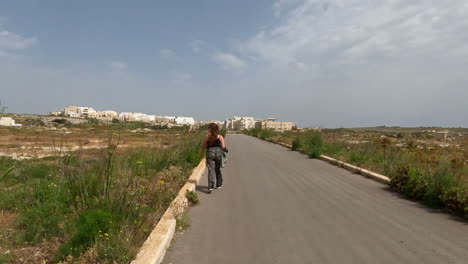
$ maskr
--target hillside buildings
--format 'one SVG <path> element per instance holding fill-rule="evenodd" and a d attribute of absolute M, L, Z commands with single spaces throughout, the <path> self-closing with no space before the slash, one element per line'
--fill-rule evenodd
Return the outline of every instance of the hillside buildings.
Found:
<path fill-rule="evenodd" d="M 195 122 L 194 118 L 190 117 L 176 117 L 174 120 L 175 124 L 178 125 L 185 125 L 192 126 L 196 123 Z"/>
<path fill-rule="evenodd" d="M 246 130 L 251 129 L 255 127 L 255 119 L 252 117 L 238 117 L 234 116 L 234 117 L 225 121 L 225 125 L 226 129 L 231 130 Z"/>
<path fill-rule="evenodd" d="M 91 115 L 95 114 L 96 112 L 93 108 L 89 107 L 83 107 L 71 106 L 67 106 L 69 107 L 65 107 L 62 113 L 64 113 L 61 115 L 68 117 L 80 117 L 87 118 Z"/>
<path fill-rule="evenodd" d="M 259 120 L 255 122 L 255 128 L 270 129 L 277 131 L 290 131 L 297 127 L 297 124 L 296 124 L 292 122 L 276 121 L 277 120 L 273 118 L 269 118 L 264 120 Z"/>
<path fill-rule="evenodd" d="M 118 118 L 118 113 L 114 111 L 110 110 L 105 110 L 107 111 L 97 111 L 88 115 L 90 118 L 94 118 L 104 120 L 112 121 L 113 120 L 111 119 Z"/>
<path fill-rule="evenodd" d="M 236 116 L 232 118 L 225 121 L 225 125 L 226 129 L 231 130 L 246 130 L 254 128 L 271 129 L 278 131 L 289 131 L 298 128 L 296 124 L 292 122 L 277 121 L 273 118 L 269 118 L 262 120 L 256 120 L 252 117 L 236 117 Z"/>
<path fill-rule="evenodd" d="M 108 122 L 112 121 L 116 119 L 123 122 L 133 122 L 138 121 L 156 125 L 171 126 L 192 126 L 196 123 L 193 117 L 160 116 L 144 114 L 144 113 L 123 112 L 119 114 L 115 111 L 110 110 L 102 111 L 97 111 L 90 107 L 72 106 L 68 106 L 61 110 L 48 113 L 52 116 L 62 117 L 83 118 L 95 118 L 99 120 Z"/>
<path fill-rule="evenodd" d="M 20 127 L 22 126 L 21 124 L 17 124 L 16 125 L 15 120 L 14 120 L 10 117 L 0 117 L 0 126 L 16 127 Z"/>
<path fill-rule="evenodd" d="M 141 113 L 121 112 L 123 113 L 119 114 L 118 119 L 123 122 L 131 122 L 138 121 L 148 123 L 154 123 L 155 119 L 156 121 L 156 116 L 154 115 L 149 115 Z"/>

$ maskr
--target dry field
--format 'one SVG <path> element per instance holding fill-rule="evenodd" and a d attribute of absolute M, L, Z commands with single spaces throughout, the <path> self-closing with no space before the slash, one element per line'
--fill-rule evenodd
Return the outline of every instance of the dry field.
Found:
<path fill-rule="evenodd" d="M 48 128 L 44 127 L 40 128 L 31 127 L 19 128 L 4 128 L 0 127 L 0 156 L 11 157 L 18 160 L 41 158 L 52 156 L 60 156 L 69 153 L 79 153 L 87 157 L 91 157 L 95 155 L 98 149 L 107 148 L 111 135 L 113 140 L 118 142 L 120 149 L 132 149 L 144 147 L 154 147 L 168 145 L 171 138 L 178 138 L 179 134 L 172 132 L 157 131 L 149 129 L 140 129 L 132 130 L 128 129 L 115 131 L 105 127 L 97 128 L 93 127 L 85 128 Z"/>

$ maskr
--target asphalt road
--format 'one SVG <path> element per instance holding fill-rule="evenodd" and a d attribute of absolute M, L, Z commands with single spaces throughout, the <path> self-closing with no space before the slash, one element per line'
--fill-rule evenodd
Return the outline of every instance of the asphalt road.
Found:
<path fill-rule="evenodd" d="M 468 223 L 438 211 L 430 209 L 400 197 L 385 185 L 352 173 L 319 160 L 311 160 L 305 156 L 282 147 L 243 135 L 228 135 L 227 142 L 230 156 L 226 167 L 223 171 L 225 183 L 222 189 L 206 195 L 206 174 L 198 189 L 200 204 L 190 210 L 191 227 L 182 234 L 177 235 L 163 262 L 167 264 L 201 263 L 205 264 L 246 263 L 393 263 L 468 263 Z"/>

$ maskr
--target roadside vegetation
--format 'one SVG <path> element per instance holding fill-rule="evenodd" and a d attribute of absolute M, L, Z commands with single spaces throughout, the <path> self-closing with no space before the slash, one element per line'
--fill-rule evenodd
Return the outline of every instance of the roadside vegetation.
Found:
<path fill-rule="evenodd" d="M 0 157 L 0 263 L 129 263 L 134 257 L 143 243 L 171 202 L 176 196 L 195 166 L 200 162 L 199 149 L 203 135 L 198 132 L 187 132 L 182 130 L 164 131 L 164 141 L 153 145 L 150 138 L 146 147 L 128 148 L 121 148 L 122 139 L 119 133 L 107 132 L 106 146 L 93 152 L 93 156 L 81 155 L 79 151 L 58 153 L 58 155 L 39 159 L 17 160 L 7 157 Z M 126 125 L 120 129 L 135 129 Z M 195 204 L 197 197 L 192 195 L 191 199 Z M 122 124 L 112 123 L 116 127 Z M 92 126 L 92 121 L 85 126 Z"/>
<path fill-rule="evenodd" d="M 460 135 L 456 144 L 436 143 L 442 140 L 437 141 L 432 134 L 417 132 L 404 133 L 400 132 L 383 134 L 376 131 L 358 131 L 343 129 L 316 131 L 312 130 L 297 132 L 276 132 L 271 130 L 253 129 L 244 133 L 271 142 L 290 145 L 292 150 L 300 151 L 312 158 L 318 158 L 323 154 L 388 176 L 391 180 L 390 184 L 393 189 L 411 199 L 418 200 L 428 206 L 435 208 L 443 208 L 456 215 L 468 219 L 468 136 Z M 431 141 L 438 144 L 428 145 Z"/>

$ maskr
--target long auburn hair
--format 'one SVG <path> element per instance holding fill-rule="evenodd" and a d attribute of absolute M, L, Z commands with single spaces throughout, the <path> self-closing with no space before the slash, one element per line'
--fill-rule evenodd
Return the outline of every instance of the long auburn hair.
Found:
<path fill-rule="evenodd" d="M 219 133 L 219 126 L 215 123 L 210 123 L 208 127 L 210 133 L 209 136 L 208 142 L 209 146 L 213 145 L 216 140 L 217 140 Z"/>

